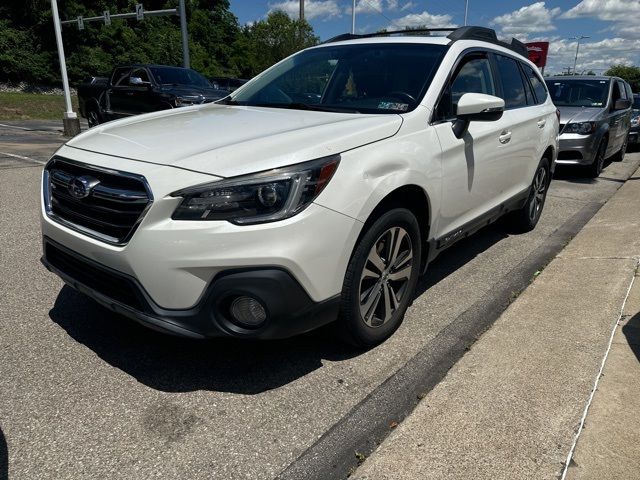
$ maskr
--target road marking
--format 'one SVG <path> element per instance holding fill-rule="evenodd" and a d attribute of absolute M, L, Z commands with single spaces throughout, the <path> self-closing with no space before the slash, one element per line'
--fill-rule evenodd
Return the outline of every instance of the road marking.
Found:
<path fill-rule="evenodd" d="M 29 157 L 0 151 L 0 156 L 4 155 L 10 157 L 33 162 L 43 165 L 45 165 L 47 162 L 39 160 Z"/>
<path fill-rule="evenodd" d="M 12 125 L 2 124 L 0 122 L 0 126 L 3 127 L 5 127 L 19 129 L 29 131 L 34 130 L 30 128 L 29 128 Z"/>

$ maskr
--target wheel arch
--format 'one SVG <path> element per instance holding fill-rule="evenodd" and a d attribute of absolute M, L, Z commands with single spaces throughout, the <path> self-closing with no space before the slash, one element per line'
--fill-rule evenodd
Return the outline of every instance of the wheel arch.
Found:
<path fill-rule="evenodd" d="M 429 196 L 425 190 L 418 185 L 412 184 L 408 184 L 397 188 L 386 194 L 377 204 L 373 209 L 367 218 L 356 241 L 356 247 L 363 236 L 377 219 L 386 212 L 394 208 L 405 208 L 411 211 L 415 216 L 418 221 L 423 249 L 421 269 L 425 267 L 428 256 L 428 242 L 432 217 L 431 208 L 431 202 Z"/>

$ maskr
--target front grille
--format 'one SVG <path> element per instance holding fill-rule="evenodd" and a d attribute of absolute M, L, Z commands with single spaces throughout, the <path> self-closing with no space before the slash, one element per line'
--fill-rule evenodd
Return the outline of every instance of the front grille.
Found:
<path fill-rule="evenodd" d="M 562 133 L 565 126 L 565 124 L 561 124 L 563 123 L 559 124 L 559 133 Z"/>
<path fill-rule="evenodd" d="M 122 245 L 126 243 L 133 233 L 152 202 L 152 196 L 144 178 L 138 175 L 90 166 L 57 157 L 49 162 L 45 169 L 45 202 L 47 213 L 54 220 L 88 235 L 112 244 Z"/>
<path fill-rule="evenodd" d="M 78 256 L 70 254 L 46 240 L 44 250 L 46 262 L 52 267 L 74 280 L 111 299 L 139 311 L 143 311 L 147 309 L 141 293 L 135 282 L 123 275 L 111 271 L 105 268 L 99 268 Z"/>

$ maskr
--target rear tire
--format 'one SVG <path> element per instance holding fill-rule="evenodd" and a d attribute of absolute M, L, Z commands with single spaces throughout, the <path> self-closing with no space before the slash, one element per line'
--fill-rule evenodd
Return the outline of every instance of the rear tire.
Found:
<path fill-rule="evenodd" d="M 338 326 L 345 341 L 357 347 L 371 347 L 380 343 L 392 335 L 402 322 L 406 311 L 413 299 L 421 265 L 421 237 L 418 221 L 412 212 L 403 208 L 395 208 L 380 216 L 369 228 L 360 240 L 348 265 L 343 286 Z"/>
<path fill-rule="evenodd" d="M 607 143 L 606 139 L 604 139 L 600 142 L 596 156 L 592 164 L 587 167 L 587 172 L 589 176 L 593 178 L 597 178 L 603 170 L 604 166 L 605 157 L 606 153 Z"/>
<path fill-rule="evenodd" d="M 520 209 L 510 213 L 507 219 L 509 226 L 518 233 L 524 233 L 533 230 L 536 226 L 542 213 L 551 179 L 549 159 L 543 158 L 536 169 L 527 200 L 524 206 Z"/>

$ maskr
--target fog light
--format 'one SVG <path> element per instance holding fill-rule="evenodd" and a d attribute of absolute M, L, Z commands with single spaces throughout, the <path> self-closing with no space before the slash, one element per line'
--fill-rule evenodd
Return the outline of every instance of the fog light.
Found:
<path fill-rule="evenodd" d="M 265 309 L 256 299 L 245 296 L 241 296 L 233 300 L 230 307 L 230 314 L 235 321 L 243 326 L 250 327 L 257 327 L 265 321 L 267 317 Z"/>

